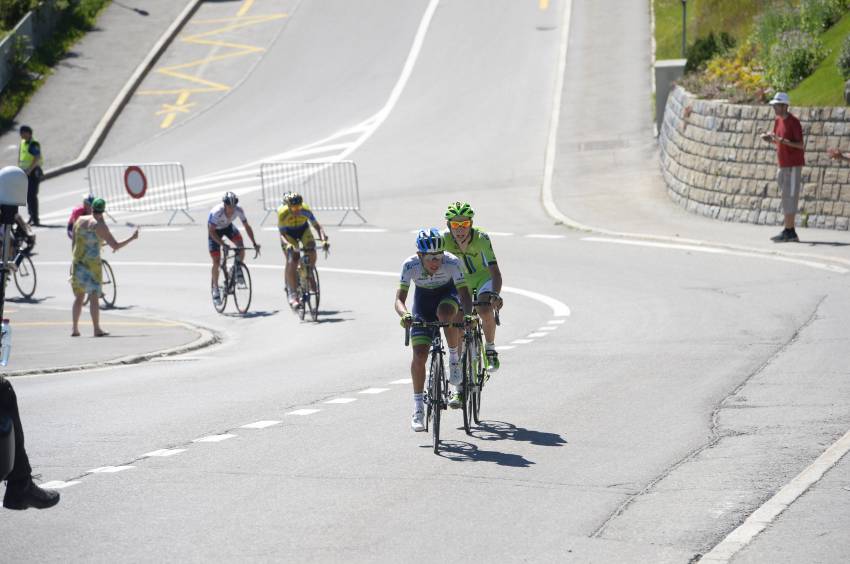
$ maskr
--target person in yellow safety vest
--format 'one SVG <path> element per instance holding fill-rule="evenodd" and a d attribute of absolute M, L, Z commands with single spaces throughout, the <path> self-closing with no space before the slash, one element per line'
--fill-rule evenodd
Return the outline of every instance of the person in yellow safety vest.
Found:
<path fill-rule="evenodd" d="M 28 180 L 27 203 L 29 214 L 29 223 L 32 225 L 40 225 L 38 214 L 38 193 L 40 181 L 43 176 L 43 158 L 39 142 L 34 139 L 32 128 L 26 125 L 22 125 L 19 130 L 21 138 L 19 153 L 18 166 L 27 174 Z"/>

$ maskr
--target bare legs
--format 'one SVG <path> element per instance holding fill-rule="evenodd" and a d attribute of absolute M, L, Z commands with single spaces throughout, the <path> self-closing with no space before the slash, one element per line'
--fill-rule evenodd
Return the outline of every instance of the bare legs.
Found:
<path fill-rule="evenodd" d="M 90 313 L 94 330 L 94 336 L 99 337 L 108 335 L 109 334 L 100 327 L 99 308 L 99 295 L 95 292 L 90 292 L 89 298 Z M 71 336 L 75 337 L 80 335 L 79 328 L 79 320 L 81 315 L 84 299 L 86 294 L 82 292 L 74 295 L 74 302 L 72 308 L 72 332 Z"/>

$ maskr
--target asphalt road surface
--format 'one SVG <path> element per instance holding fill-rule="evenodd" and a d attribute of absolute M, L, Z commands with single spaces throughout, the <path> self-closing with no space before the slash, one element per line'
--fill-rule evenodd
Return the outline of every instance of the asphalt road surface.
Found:
<path fill-rule="evenodd" d="M 155 362 L 16 379 L 31 458 L 44 479 L 62 487 L 62 502 L 53 510 L 3 514 L 2 561 L 298 561 L 687 562 L 709 551 L 850 429 L 847 248 L 841 243 L 808 251 L 822 258 L 759 253 L 774 228 L 720 224 L 686 214 L 666 201 L 653 152 L 649 92 L 649 12 L 642 2 L 395 0 L 269 1 L 204 3 L 180 37 L 243 15 L 255 24 L 225 29 L 214 44 L 176 41 L 157 68 L 180 68 L 211 89 L 193 91 L 169 73 L 151 72 L 97 155 L 97 163 L 181 162 L 187 171 L 193 223 L 183 216 L 167 227 L 168 213 L 117 214 L 116 235 L 129 235 L 128 223 L 143 224 L 141 239 L 109 258 L 119 277 L 124 312 L 205 326 L 222 336 L 219 345 Z M 503 365 L 485 392 L 481 424 L 467 437 L 458 411 L 447 413 L 442 453 L 432 454 L 428 436 L 410 430 L 409 357 L 392 303 L 401 262 L 415 251 L 412 230 L 440 224 L 444 207 L 453 200 L 471 201 L 477 225 L 490 230 L 507 289 L 498 337 Z M 261 226 L 259 162 L 274 160 L 340 159 L 357 162 L 365 226 L 334 211 L 318 215 L 331 234 L 331 255 L 319 263 L 322 286 L 320 323 L 299 322 L 284 303 L 281 254 L 272 218 Z M 732 560 L 760 562 L 847 561 L 849 463 L 840 462 Z M 250 260 L 255 294 L 249 315 L 217 314 L 210 303 L 205 213 L 228 188 L 238 193 L 264 248 L 259 260 Z M 554 101 L 560 101 L 552 192 L 562 213 L 599 227 L 730 242 L 756 249 L 752 252 L 625 239 L 566 229 L 544 212 L 541 197 Z M 70 306 L 64 229 L 40 230 L 39 283 L 50 307 Z M 42 203 L 44 221 L 60 225 L 87 187 L 84 172 L 50 181 L 52 198 Z M 561 97 L 559 64 L 566 22 L 571 25 Z M 223 43 L 254 46 L 235 59 Z M 822 241 L 834 234 L 809 231 Z"/>

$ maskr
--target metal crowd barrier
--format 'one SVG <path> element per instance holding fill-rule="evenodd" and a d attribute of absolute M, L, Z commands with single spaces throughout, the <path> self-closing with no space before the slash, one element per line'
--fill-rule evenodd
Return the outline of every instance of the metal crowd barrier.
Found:
<path fill-rule="evenodd" d="M 300 193 L 313 211 L 345 211 L 338 225 L 342 224 L 349 213 L 353 212 L 366 224 L 366 220 L 360 213 L 359 189 L 356 165 L 351 161 L 329 162 L 270 162 L 261 164 L 261 178 L 263 207 L 266 212 L 263 222 L 281 205 L 284 194 L 294 192 Z"/>
<path fill-rule="evenodd" d="M 107 212 L 112 211 L 146 212 L 173 211 L 168 222 L 169 226 L 180 211 L 194 223 L 194 219 L 188 214 L 189 205 L 183 165 L 179 163 L 146 163 L 133 165 L 125 164 L 91 165 L 88 169 L 88 177 L 90 192 L 96 196 L 105 199 L 107 203 Z"/>

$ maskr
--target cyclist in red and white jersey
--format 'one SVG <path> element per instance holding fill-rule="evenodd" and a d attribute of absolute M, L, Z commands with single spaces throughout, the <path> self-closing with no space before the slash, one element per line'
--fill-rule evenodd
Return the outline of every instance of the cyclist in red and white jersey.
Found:
<path fill-rule="evenodd" d="M 222 238 L 227 237 L 234 246 L 241 247 L 243 243 L 242 236 L 233 223 L 236 218 L 240 219 L 255 249 L 259 252 L 260 246 L 256 241 L 253 231 L 242 208 L 238 205 L 238 197 L 232 192 L 228 191 L 222 198 L 222 202 L 211 209 L 208 218 L 208 249 L 212 259 L 211 282 L 212 299 L 217 303 L 221 300 L 218 285 L 220 265 L 220 247 L 226 244 Z M 244 260 L 244 250 L 240 249 L 237 254 L 239 261 Z"/>

